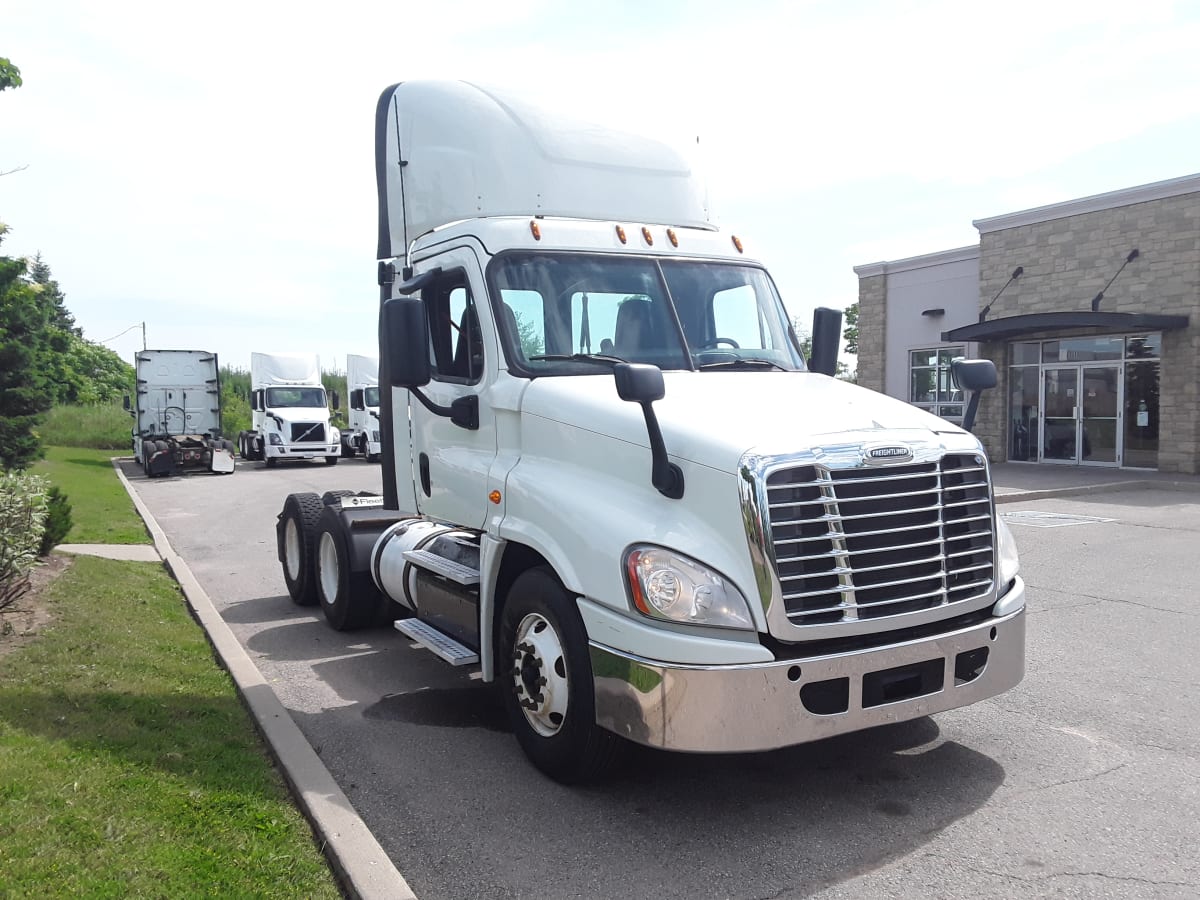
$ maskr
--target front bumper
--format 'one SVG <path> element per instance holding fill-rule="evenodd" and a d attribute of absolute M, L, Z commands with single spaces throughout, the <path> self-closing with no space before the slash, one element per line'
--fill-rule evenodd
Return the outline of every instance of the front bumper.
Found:
<path fill-rule="evenodd" d="M 634 742 L 677 751 L 710 752 L 760 751 L 817 740 L 870 727 L 904 721 L 963 706 L 997 695 L 1019 684 L 1024 674 L 1025 622 L 1024 585 L 1020 578 L 993 609 L 1017 609 L 966 628 L 922 639 L 860 651 L 750 665 L 706 666 L 668 664 L 641 658 L 592 642 L 590 648 L 595 683 L 596 723 Z"/>
<path fill-rule="evenodd" d="M 275 457 L 283 459 L 313 459 L 328 456 L 340 455 L 341 450 L 340 444 L 336 442 L 328 445 L 281 445 L 265 444 L 264 453 L 266 457 Z"/>

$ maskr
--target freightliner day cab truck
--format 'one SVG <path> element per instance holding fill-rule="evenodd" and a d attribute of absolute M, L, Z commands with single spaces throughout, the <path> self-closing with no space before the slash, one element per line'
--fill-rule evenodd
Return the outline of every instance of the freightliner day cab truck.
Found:
<path fill-rule="evenodd" d="M 1024 669 L 1025 591 L 1011 534 L 996 513 L 985 450 L 969 431 L 901 402 L 833 378 L 841 316 L 816 315 L 813 360 L 806 363 L 771 278 L 749 244 L 711 223 L 703 190 L 684 161 L 661 144 L 552 117 L 518 99 L 464 83 L 410 82 L 387 88 L 377 104 L 376 139 L 379 228 L 382 496 L 292 494 L 278 517 L 278 551 L 289 593 L 300 604 L 320 604 L 335 629 L 387 621 L 450 662 L 480 667 L 483 680 L 498 682 L 517 738 L 535 766 L 562 782 L 596 777 L 626 741 L 692 753 L 765 750 L 927 715 L 987 699 L 1018 684 Z M 995 380 L 994 366 L 963 361 L 959 385 L 976 392 Z"/>
<path fill-rule="evenodd" d="M 251 354 L 251 399 L 252 429 L 238 434 L 239 453 L 246 460 L 265 460 L 266 467 L 275 467 L 280 460 L 308 460 L 323 458 L 327 465 L 336 465 L 341 455 L 341 434 L 330 422 L 329 400 L 322 382 L 319 359 L 315 354 L 255 353 Z M 334 408 L 338 404 L 335 391 Z"/>
<path fill-rule="evenodd" d="M 221 436 L 219 367 L 216 353 L 197 350 L 143 350 L 135 355 L 135 392 L 132 400 L 127 394 L 123 403 L 133 418 L 132 447 L 135 459 L 148 477 L 166 476 L 193 469 L 223 474 L 233 473 L 235 466 L 232 443 Z"/>
<path fill-rule="evenodd" d="M 378 363 L 375 358 L 348 353 L 347 358 L 348 431 L 341 435 L 343 457 L 352 457 L 359 453 L 369 462 L 379 462 L 381 451 L 380 418 L 379 414 L 380 392 L 378 377 Z"/>

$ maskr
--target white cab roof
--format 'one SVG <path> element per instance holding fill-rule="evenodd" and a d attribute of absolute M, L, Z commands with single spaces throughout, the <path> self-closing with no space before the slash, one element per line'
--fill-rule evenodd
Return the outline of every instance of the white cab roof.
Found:
<path fill-rule="evenodd" d="M 684 155 L 660 142 L 551 113 L 510 94 L 464 82 L 414 81 L 389 87 L 380 97 L 376 122 L 376 170 L 379 195 L 379 260 L 402 257 L 411 241 L 434 228 L 465 219 L 499 216 L 548 216 L 712 228 L 705 188 Z"/>

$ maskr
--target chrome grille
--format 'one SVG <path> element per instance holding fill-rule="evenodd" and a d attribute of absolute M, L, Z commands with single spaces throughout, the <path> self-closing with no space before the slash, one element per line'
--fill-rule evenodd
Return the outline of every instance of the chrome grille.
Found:
<path fill-rule="evenodd" d="M 298 443 L 325 443 L 325 427 L 324 423 L 291 423 L 291 442 Z"/>
<path fill-rule="evenodd" d="M 952 454 L 931 462 L 869 468 L 831 469 L 814 464 L 776 470 L 767 477 L 770 528 L 776 568 L 788 617 L 795 625 L 826 624 L 898 615 L 964 602 L 987 594 L 993 589 L 994 565 L 993 511 L 985 463 L 973 454 Z"/>

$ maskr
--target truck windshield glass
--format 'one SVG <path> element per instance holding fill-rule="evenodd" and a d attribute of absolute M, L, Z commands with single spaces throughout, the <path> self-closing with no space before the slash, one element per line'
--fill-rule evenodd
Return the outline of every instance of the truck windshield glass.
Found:
<path fill-rule="evenodd" d="M 310 408 L 325 407 L 327 403 L 324 389 L 312 387 L 275 387 L 266 389 L 266 407 L 271 408 Z"/>
<path fill-rule="evenodd" d="M 378 407 L 380 404 L 380 389 L 376 386 L 364 388 L 364 402 L 366 407 Z"/>
<path fill-rule="evenodd" d="M 761 369 L 795 371 L 805 368 L 780 300 L 764 270 L 750 266 L 692 260 L 662 260 L 602 255 L 511 253 L 498 256 L 489 271 L 498 303 L 507 358 L 514 371 L 527 375 L 607 374 L 609 368 L 572 355 L 596 355 L 655 365 L 665 370 Z"/>

